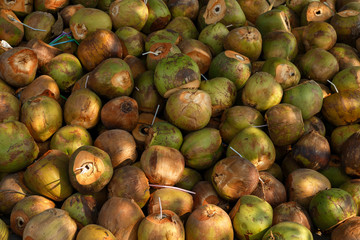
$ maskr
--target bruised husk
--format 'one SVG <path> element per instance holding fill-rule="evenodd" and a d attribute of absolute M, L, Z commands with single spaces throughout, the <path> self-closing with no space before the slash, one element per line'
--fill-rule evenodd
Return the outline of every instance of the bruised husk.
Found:
<path fill-rule="evenodd" d="M 264 235 L 262 239 L 265 240 L 271 240 L 275 238 L 283 239 L 287 239 L 296 238 L 304 240 L 313 240 L 313 236 L 310 230 L 300 224 L 292 222 L 283 222 L 275 225 L 269 229 L 268 230 Z"/>
<path fill-rule="evenodd" d="M 25 124 L 28 129 L 30 133 L 36 141 L 43 142 L 49 139 L 62 125 L 63 117 L 62 113 L 62 109 L 59 103 L 54 99 L 50 97 L 46 96 L 37 96 L 29 99 L 22 105 L 21 111 L 21 115 L 20 120 Z"/>
<path fill-rule="evenodd" d="M 22 104 L 24 104 L 29 98 L 41 95 L 45 95 L 53 98 L 58 101 L 60 100 L 60 91 L 58 86 L 53 78 L 47 75 L 42 75 L 38 77 L 33 81 L 33 82 L 25 87 L 20 93 L 20 99 Z"/>
<path fill-rule="evenodd" d="M 110 157 L 107 153 L 100 149 L 96 147 L 92 146 L 82 146 L 75 151 L 71 156 L 69 163 L 69 178 L 71 182 L 75 189 L 84 194 L 90 194 L 98 192 L 104 188 L 109 182 L 113 174 L 113 170 Z"/>
<path fill-rule="evenodd" d="M 63 203 L 61 209 L 66 210 L 69 214 L 71 218 L 75 221 L 79 229 L 89 224 L 91 224 L 96 223 L 98 214 L 97 206 L 95 197 L 91 195 L 83 195 L 79 193 L 75 193 L 67 198 Z"/>
<path fill-rule="evenodd" d="M 352 10 L 343 10 L 345 11 L 338 12 L 332 17 L 330 23 L 334 28 L 337 34 L 338 41 L 341 42 L 349 44 L 355 46 L 355 42 L 359 34 L 360 30 L 359 26 L 360 14 L 358 11 Z"/>
<path fill-rule="evenodd" d="M 312 131 L 315 131 L 319 133 L 320 135 L 325 136 L 326 132 L 326 130 L 324 122 L 319 118 L 315 116 L 312 117 L 306 120 L 304 120 L 304 130 L 305 130 L 304 134 L 308 133 Z"/>
<path fill-rule="evenodd" d="M 224 210 L 217 206 L 212 204 L 208 204 L 195 209 L 189 217 L 186 223 L 186 239 L 190 240 L 205 239 L 203 240 L 212 239 L 233 239 L 234 235 L 231 220 L 228 214 Z M 208 230 L 211 229 L 211 231 Z"/>
<path fill-rule="evenodd" d="M 227 157 L 236 155 L 238 154 L 232 150 L 234 149 L 239 153 L 245 158 L 251 162 L 259 171 L 268 169 L 274 162 L 276 153 L 275 148 L 271 140 L 265 132 L 258 128 L 254 127 L 247 127 L 239 132 L 231 141 L 228 148 L 226 153 Z"/>
<path fill-rule="evenodd" d="M 95 92 L 101 96 L 105 98 L 110 99 L 122 96 L 129 96 L 134 88 L 134 83 L 132 73 L 130 68 L 128 64 L 123 60 L 119 58 L 110 58 L 105 60 L 94 69 L 89 75 L 89 87 Z"/>
<path fill-rule="evenodd" d="M 80 62 L 78 58 L 71 54 L 67 53 L 63 53 L 58 55 L 52 59 L 46 64 L 41 68 L 43 74 L 48 75 L 54 79 L 58 85 L 61 91 L 70 91 L 71 88 L 75 83 L 83 74 L 83 70 Z"/>
<path fill-rule="evenodd" d="M 332 231 L 331 235 L 331 239 L 334 240 L 340 240 L 344 239 L 349 240 L 356 240 L 358 237 L 360 233 L 360 217 L 353 217 L 351 218 L 350 218 L 343 223 L 342 223 Z"/>
<path fill-rule="evenodd" d="M 325 22 L 312 22 L 304 29 L 303 36 L 303 42 L 304 46 L 307 51 L 313 48 L 315 48 L 319 47 L 324 49 L 327 50 L 331 49 L 335 44 L 337 39 L 336 31 L 335 30 L 329 23 Z"/>
<path fill-rule="evenodd" d="M 78 148 L 84 145 L 92 145 L 93 142 L 90 134 L 84 127 L 77 125 L 67 125 L 61 128 L 52 136 L 50 144 L 50 149 L 57 149 L 62 151 L 68 155 L 69 156 Z"/>
<path fill-rule="evenodd" d="M 82 228 L 77 235 L 76 240 L 94 240 L 103 239 L 112 240 L 116 240 L 116 237 L 107 229 L 99 225 L 93 224 L 89 224 Z"/>
<path fill-rule="evenodd" d="M 286 192 L 285 186 L 282 183 L 269 173 L 265 172 L 260 172 L 259 175 L 260 175 L 260 179 L 258 183 L 257 188 L 250 194 L 256 196 L 266 201 L 273 207 L 275 207 L 282 203 L 286 202 L 287 197 Z"/>
<path fill-rule="evenodd" d="M 246 106 L 234 106 L 224 111 L 221 118 L 221 122 L 219 128 L 222 139 L 224 142 L 229 143 L 236 135 L 238 133 L 243 129 L 252 125 L 255 126 L 259 126 L 264 124 L 264 119 L 262 115 L 259 111 L 254 108 Z"/>
<path fill-rule="evenodd" d="M 145 35 L 137 30 L 131 27 L 124 26 L 117 29 L 115 33 L 123 42 L 126 48 L 129 55 L 138 56 L 142 55 L 141 54 L 144 50 L 144 43 Z"/>
<path fill-rule="evenodd" d="M 146 149 L 141 156 L 140 160 L 142 169 L 145 173 L 150 183 L 165 185 L 175 185 L 180 179 L 182 175 L 185 165 L 184 157 L 179 151 L 173 148 L 158 145 L 154 145 Z"/>
<path fill-rule="evenodd" d="M 265 118 L 267 122 L 270 137 L 273 142 L 275 146 L 283 146 L 295 143 L 302 135 L 304 132 L 304 125 L 301 110 L 297 107 L 290 104 L 285 103 L 281 103 L 269 109 L 265 114 Z"/>
<path fill-rule="evenodd" d="M 181 153 L 184 155 L 186 164 L 188 166 L 197 169 L 205 169 L 213 165 L 220 158 L 223 151 L 221 143 L 222 143 L 220 133 L 217 129 L 211 128 L 205 128 L 200 130 L 190 133 L 186 136 L 183 144 L 181 148 Z"/>
<path fill-rule="evenodd" d="M 32 195 L 23 199 L 16 204 L 12 210 L 10 218 L 10 226 L 13 232 L 21 237 L 23 234 L 23 232 L 27 224 L 32 217 L 48 209 L 55 207 L 55 203 L 51 201 L 44 197 L 36 195 Z"/>
<path fill-rule="evenodd" d="M 12 210 L 16 203 L 23 199 L 29 194 L 31 194 L 31 192 L 26 186 L 24 182 L 24 172 L 22 171 L 18 171 L 18 172 L 13 174 L 9 174 L 2 178 L 0 182 L 0 213 L 9 214 L 10 214 Z"/>
<path fill-rule="evenodd" d="M 120 96 L 122 97 L 113 98 L 102 107 L 101 112 L 101 121 L 107 129 L 122 129 L 128 131 L 132 131 L 136 126 L 136 124 L 139 118 L 138 106 L 136 101 L 130 97 L 124 96 Z"/>
<path fill-rule="evenodd" d="M 35 52 L 29 48 L 23 47 L 17 47 L 11 49 L 0 55 L 0 75 L 5 82 L 14 87 L 23 87 L 31 83 L 35 78 L 36 73 L 38 66 L 38 60 Z"/>
<path fill-rule="evenodd" d="M 149 201 L 148 208 L 148 214 L 159 213 L 160 209 L 159 198 L 161 199 L 161 208 L 164 210 L 170 210 L 182 219 L 185 220 L 192 211 L 193 207 L 193 200 L 192 195 L 186 192 L 180 190 L 167 188 L 163 188 L 157 190 L 151 194 Z"/>
<path fill-rule="evenodd" d="M 115 33 L 107 29 L 99 29 L 94 32 L 90 34 L 82 41 L 78 47 L 77 51 L 77 55 L 86 70 L 91 71 L 97 66 L 104 60 L 108 58 L 122 58 L 126 55 L 126 49 L 124 43 L 117 37 Z"/>
<path fill-rule="evenodd" d="M 139 225 L 141 221 L 145 217 L 140 207 L 136 204 L 134 200 L 125 198 L 113 197 L 108 200 L 105 203 L 102 207 L 99 213 L 98 220 L 98 224 L 104 227 L 110 231 L 117 239 L 136 240 L 137 238 L 137 232 Z"/>
<path fill-rule="evenodd" d="M 145 143 L 146 147 L 148 147 L 154 145 L 158 145 L 170 147 L 174 148 L 179 150 L 183 142 L 183 137 L 181 132 L 178 128 L 171 124 L 167 122 L 159 122 L 155 123 L 150 127 L 148 131 L 148 135 L 146 136 Z"/>
<path fill-rule="evenodd" d="M 294 158 L 298 163 L 304 167 L 312 169 L 317 170 L 325 168 L 328 164 L 330 159 L 330 145 L 325 137 L 321 135 L 315 131 L 310 131 L 310 132 L 302 136 L 298 141 L 293 147 L 292 153 Z"/>
<path fill-rule="evenodd" d="M 148 51 L 149 51 L 151 46 L 156 43 L 171 43 L 177 45 L 182 39 L 182 38 L 179 33 L 173 30 L 167 29 L 160 29 L 162 30 L 155 31 L 148 35 L 145 41 L 145 50 Z"/>
<path fill-rule="evenodd" d="M 58 150 L 50 150 L 46 153 L 39 159 L 27 168 L 24 174 L 24 180 L 26 185 L 33 191 L 49 198 L 56 201 L 62 201 L 71 195 L 73 190 L 72 186 L 69 180 L 68 167 L 69 161 L 69 157 L 64 153 Z"/>
<path fill-rule="evenodd" d="M 11 122 L 0 123 L 0 172 L 16 172 L 31 164 L 37 157 L 39 152 L 39 149 L 29 131 L 23 123 L 16 121 L 9 121 Z"/>
<path fill-rule="evenodd" d="M 144 173 L 140 168 L 133 166 L 125 166 L 115 170 L 112 178 L 107 187 L 109 192 L 108 197 L 117 197 L 133 199 L 141 208 L 146 204 L 150 196 L 149 184 L 147 179 Z"/>
<path fill-rule="evenodd" d="M 13 121 L 19 121 L 21 103 L 20 102 L 13 94 L 6 92 L 4 92 L 0 91 L 0 123 L 4 122 Z"/>
<path fill-rule="evenodd" d="M 295 58 L 298 52 L 298 48 L 296 38 L 291 32 L 287 31 L 280 30 L 278 31 L 274 31 L 270 32 L 263 37 L 263 41 L 262 48 L 263 57 L 265 60 L 274 57 L 279 57 L 291 61 Z"/>
<path fill-rule="evenodd" d="M 211 99 L 208 93 L 201 90 L 191 89 L 186 89 L 176 92 L 170 96 L 166 104 L 166 115 L 168 118 L 169 122 L 182 129 L 187 131 L 191 131 L 198 130 L 206 126 L 209 122 L 211 117 L 212 111 Z M 174 109 L 178 109 L 178 111 L 173 111 Z"/>
<path fill-rule="evenodd" d="M 311 169 L 302 168 L 292 171 L 287 178 L 286 183 L 286 187 L 289 201 L 295 201 L 299 203 L 302 207 L 308 208 L 311 200 L 317 193 L 323 190 L 330 189 L 331 187 L 330 181 L 326 177 L 320 173 L 316 171 Z"/>
<path fill-rule="evenodd" d="M 131 164 L 135 161 L 137 157 L 136 146 L 135 140 L 129 132 L 119 129 L 112 129 L 114 130 L 109 130 L 102 133 L 97 137 L 94 143 L 94 146 L 99 148 L 103 150 L 108 153 L 111 159 L 112 164 L 113 168 L 120 167 Z"/>
<path fill-rule="evenodd" d="M 64 119 L 67 125 L 79 125 L 87 129 L 94 127 L 98 123 L 100 119 L 100 111 L 102 106 L 101 99 L 92 91 L 86 88 L 80 89 L 72 93 L 66 101 L 64 108 Z"/>
<path fill-rule="evenodd" d="M 173 212 L 169 210 L 163 210 L 161 213 L 157 212 L 149 215 L 141 221 L 138 230 L 137 239 L 142 240 L 159 240 L 166 239 L 171 235 L 171 239 L 178 240 L 185 240 L 185 232 L 183 224 L 179 217 Z"/>
<path fill-rule="evenodd" d="M 314 196 L 311 201 L 309 207 L 309 212 L 315 225 L 322 231 L 327 231 L 333 228 L 337 225 L 349 218 L 356 216 L 357 212 L 357 206 L 349 193 L 341 189 L 337 188 L 332 188 L 327 190 L 321 191 Z"/>
<path fill-rule="evenodd" d="M 255 189 L 258 183 L 259 179 L 259 173 L 255 166 L 249 161 L 245 159 L 238 156 L 232 156 L 221 160 L 214 166 L 211 177 L 213 185 L 219 195 L 224 199 L 234 201 L 241 197 L 241 196 L 251 194 Z M 240 172 L 246 173 L 248 174 L 237 174 Z"/>
<path fill-rule="evenodd" d="M 275 225 L 281 222 L 293 222 L 298 223 L 304 226 L 310 230 L 312 229 L 312 222 L 310 217 L 306 209 L 296 202 L 292 201 L 288 202 L 285 202 L 281 204 L 274 208 L 273 213 L 273 225 Z"/>
<path fill-rule="evenodd" d="M 250 195 L 245 195 L 240 198 L 229 214 L 233 224 L 236 236 L 241 239 L 247 239 L 252 240 L 261 239 L 264 234 L 268 228 L 272 225 L 273 214 L 273 210 L 270 204 L 266 201 L 256 196 Z"/>
<path fill-rule="evenodd" d="M 352 46 L 342 43 L 336 43 L 334 47 L 328 51 L 337 59 L 337 60 L 339 64 L 339 71 L 344 70 L 347 68 L 355 67 L 356 66 L 360 66 L 360 58 L 359 58 L 357 50 L 352 47 Z"/>
<path fill-rule="evenodd" d="M 58 239 L 71 240 L 75 238 L 77 227 L 75 222 L 69 215 L 65 210 L 54 208 L 46 210 L 30 219 L 24 230 L 23 239 L 35 239 L 39 240 L 54 239 Z"/>
<path fill-rule="evenodd" d="M 194 60 L 190 57 L 182 53 L 178 53 L 167 57 L 161 60 L 157 65 L 155 69 L 154 76 L 154 81 L 156 88 L 161 96 L 168 98 L 172 94 L 177 91 L 183 88 L 198 88 L 200 85 L 200 71 L 198 66 Z"/>

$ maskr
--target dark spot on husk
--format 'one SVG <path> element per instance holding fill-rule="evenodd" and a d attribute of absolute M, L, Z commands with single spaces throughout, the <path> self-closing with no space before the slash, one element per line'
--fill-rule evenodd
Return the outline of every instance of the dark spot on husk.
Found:
<path fill-rule="evenodd" d="M 131 112 L 133 110 L 133 106 L 131 102 L 125 102 L 121 104 L 121 108 L 122 112 L 127 113 Z"/>

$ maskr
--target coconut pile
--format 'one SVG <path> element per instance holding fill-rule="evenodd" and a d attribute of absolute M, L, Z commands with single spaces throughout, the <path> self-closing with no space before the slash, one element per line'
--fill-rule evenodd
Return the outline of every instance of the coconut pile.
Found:
<path fill-rule="evenodd" d="M 360 240 L 360 90 L 360 1 L 354 0 L 63 0 L 0 0 L 0 239 L 49 240 L 162 240 L 233 240 L 310 240 L 315 239 Z"/>

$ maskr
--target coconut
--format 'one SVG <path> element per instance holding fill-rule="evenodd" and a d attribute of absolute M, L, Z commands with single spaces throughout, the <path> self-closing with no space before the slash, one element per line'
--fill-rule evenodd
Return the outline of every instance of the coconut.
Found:
<path fill-rule="evenodd" d="M 39 149 L 29 131 L 23 123 L 16 121 L 9 121 L 11 122 L 0 123 L 0 172 L 15 172 L 20 170 L 29 165 L 38 157 Z"/>
<path fill-rule="evenodd" d="M 0 211 L 1 213 L 10 214 L 13 208 L 16 204 L 18 202 L 23 199 L 28 195 L 32 193 L 25 184 L 24 181 L 24 172 L 22 171 L 18 171 L 17 173 L 9 174 L 3 177 L 0 182 Z"/>
<path fill-rule="evenodd" d="M 59 49 L 55 47 L 51 46 L 43 41 L 39 39 L 31 39 L 31 40 L 27 42 L 26 47 L 31 48 L 35 53 L 38 59 L 38 67 L 41 68 L 46 64 L 53 58 L 58 55 L 62 53 L 63 52 Z"/>
<path fill-rule="evenodd" d="M 221 160 L 214 166 L 211 177 L 212 183 L 218 194 L 224 199 L 234 201 L 241 197 L 241 196 L 251 194 L 255 189 L 258 183 L 259 179 L 259 173 L 255 166 L 249 161 L 244 158 L 237 156 L 232 156 Z M 248 174 L 239 174 L 239 172 L 245 172 Z"/>
<path fill-rule="evenodd" d="M 137 236 L 138 228 L 140 223 L 145 216 L 140 207 L 136 204 L 134 200 L 129 199 L 125 198 L 113 197 L 108 199 L 102 207 L 99 213 L 98 220 L 98 224 L 103 227 L 107 229 L 118 239 L 136 240 Z"/>
<path fill-rule="evenodd" d="M 50 97 L 44 96 L 36 96 L 29 99 L 22 105 L 21 110 L 21 115 L 20 120 L 25 124 L 28 129 L 30 133 L 36 141 L 43 142 L 49 139 L 62 125 L 63 117 L 62 113 L 62 109 L 59 103 L 54 99 Z"/>
<path fill-rule="evenodd" d="M 167 6 L 166 2 L 157 0 L 148 0 L 147 5 L 146 3 L 148 10 L 148 18 L 145 24 L 142 29 L 142 32 L 148 34 L 151 32 L 158 31 L 156 30 L 164 29 L 170 20 L 171 18 L 171 14 Z"/>
<path fill-rule="evenodd" d="M 182 175 L 185 165 L 184 157 L 179 151 L 173 148 L 157 145 L 148 147 L 142 154 L 140 160 L 141 164 L 141 168 L 145 173 L 150 183 L 165 185 L 175 185 L 180 179 Z"/>
<path fill-rule="evenodd" d="M 243 195 L 237 202 L 229 214 L 232 221 L 236 236 L 241 239 L 248 239 L 250 240 L 261 239 L 265 232 L 270 228 L 272 224 L 273 214 L 273 210 L 270 204 L 266 201 L 256 196 L 250 195 Z"/>
<path fill-rule="evenodd" d="M 349 193 L 352 197 L 354 201 L 357 205 L 358 211 L 356 212 L 360 213 L 360 197 L 359 193 L 360 189 L 360 179 L 350 179 L 347 181 L 339 187 Z"/>
<path fill-rule="evenodd" d="M 231 220 L 228 214 L 224 210 L 217 206 L 212 204 L 206 204 L 194 210 L 189 217 L 186 223 L 186 239 L 190 240 L 205 239 L 203 240 L 218 239 L 233 239 L 234 235 Z"/>
<path fill-rule="evenodd" d="M 109 130 L 102 133 L 97 137 L 94 143 L 94 146 L 99 148 L 103 150 L 108 153 L 111 159 L 112 164 L 113 168 L 120 167 L 131 164 L 131 163 L 135 162 L 136 158 L 137 158 L 136 145 L 135 141 L 133 137 L 129 132 L 119 129 L 112 129 L 114 130 Z"/>
<path fill-rule="evenodd" d="M 75 221 L 79 229 L 89 224 L 91 224 L 96 223 L 98 214 L 97 206 L 95 197 L 91 195 L 83 195 L 79 193 L 75 193 L 67 198 L 63 203 L 61 207 L 61 209 L 66 210 L 69 214 L 71 218 Z"/>
<path fill-rule="evenodd" d="M 116 237 L 107 229 L 102 227 L 102 226 L 94 224 L 90 224 L 88 225 L 87 225 L 80 230 L 77 235 L 76 240 L 96 240 L 101 239 L 116 240 Z"/>
<path fill-rule="evenodd" d="M 358 153 L 360 149 L 357 143 L 360 135 L 360 131 L 357 131 L 348 138 L 343 144 L 341 151 L 341 157 L 342 165 L 344 168 L 346 173 L 350 175 L 360 176 L 360 170 L 358 164 L 358 160 L 359 158 Z"/>
<path fill-rule="evenodd" d="M 208 46 L 212 54 L 212 56 L 216 56 L 217 55 L 224 50 L 223 43 L 224 40 L 229 32 L 225 25 L 219 22 L 216 23 L 212 24 L 211 24 L 203 28 L 199 35 L 198 40 L 202 42 Z"/>
<path fill-rule="evenodd" d="M 109 194 L 108 193 L 109 198 L 112 197 L 117 197 L 133 199 L 141 208 L 146 204 L 150 196 L 150 189 L 148 180 L 145 175 L 143 171 L 139 168 L 134 166 L 125 166 L 115 170 L 112 178 L 107 187 Z"/>
<path fill-rule="evenodd" d="M 0 22 L 2 26 L 1 30 L 0 31 L 0 38 L 5 41 L 12 46 L 17 46 L 21 41 L 24 35 L 24 27 L 20 22 L 19 24 L 20 21 L 13 11 L 9 9 L 9 10 L 1 8 L 0 11 Z"/>
<path fill-rule="evenodd" d="M 175 184 L 175 186 L 180 188 L 188 190 L 192 190 L 195 185 L 200 181 L 202 180 L 202 175 L 197 171 L 193 169 L 185 167 L 183 172 L 182 176 L 177 184 Z"/>
<path fill-rule="evenodd" d="M 31 195 L 19 201 L 14 207 L 11 212 L 10 219 L 10 226 L 13 232 L 21 237 L 25 228 L 30 219 L 40 213 L 48 209 L 55 207 L 55 203 L 52 201 L 44 197 L 36 195 Z"/>
<path fill-rule="evenodd" d="M 215 162 L 219 160 L 223 151 L 223 148 L 221 144 L 221 138 L 220 133 L 217 129 L 211 128 L 205 128 L 200 130 L 192 132 L 185 136 L 185 140 L 181 147 L 180 151 L 184 156 L 186 165 L 193 168 L 200 170 L 201 169 L 205 169 L 213 165 Z"/>
<path fill-rule="evenodd" d="M 331 187 L 330 181 L 326 177 L 320 173 L 314 170 L 310 169 L 301 168 L 294 171 L 290 173 L 286 180 L 286 187 L 288 195 L 288 199 L 291 201 L 295 201 L 299 203 L 302 207 L 308 208 L 310 202 L 315 195 L 319 192 L 323 190 L 330 189 Z"/>
<path fill-rule="evenodd" d="M 147 70 L 145 62 L 140 59 L 140 58 L 130 55 L 126 55 L 126 56 L 124 59 L 124 60 L 129 66 L 131 70 L 133 77 L 134 80 Z"/>
<path fill-rule="evenodd" d="M 193 209 L 196 209 L 204 205 L 211 204 L 217 205 L 218 206 L 224 210 L 227 211 L 229 210 L 229 203 L 220 198 L 213 186 L 210 182 L 206 181 L 199 181 L 192 189 L 192 191 L 197 193 L 193 195 Z"/>
<path fill-rule="evenodd" d="M 27 168 L 24 174 L 24 180 L 26 185 L 33 191 L 49 198 L 56 201 L 62 201 L 68 197 L 72 194 L 73 189 L 69 180 L 68 167 L 69 161 L 69 157 L 64 153 L 58 150 L 49 150 L 48 152 Z"/>
<path fill-rule="evenodd" d="M 71 240 L 75 238 L 77 227 L 75 222 L 69 215 L 66 211 L 56 208 L 52 208 L 46 210 L 31 218 L 24 230 L 23 239 L 36 239 L 41 240 L 50 239 L 58 239 Z"/>
<path fill-rule="evenodd" d="M 8 239 L 9 237 L 9 230 L 6 224 L 3 220 L 0 219 L 0 238 L 3 239 Z"/>
<path fill-rule="evenodd" d="M 309 229 L 300 224 L 292 222 L 282 222 L 275 225 L 269 229 L 268 230 L 264 235 L 262 239 L 265 240 L 271 240 L 275 238 L 286 239 L 296 238 L 304 240 L 313 240 L 313 236 Z"/>
<path fill-rule="evenodd" d="M 38 77 L 37 77 L 33 82 L 25 87 L 20 93 L 20 99 L 22 104 L 23 104 L 30 98 L 35 96 L 44 95 L 51 97 L 58 101 L 60 101 L 60 91 L 58 86 L 53 78 L 47 75 L 42 75 Z"/>
<path fill-rule="evenodd" d="M 107 129 L 122 129 L 130 132 L 135 128 L 139 117 L 138 107 L 137 102 L 133 99 L 129 97 L 124 96 L 114 98 L 109 101 L 102 107 L 101 112 L 101 121 Z"/>
<path fill-rule="evenodd" d="M 69 163 L 69 178 L 71 182 L 75 189 L 84 194 L 90 194 L 98 192 L 102 190 L 109 182 L 113 174 L 113 170 L 110 157 L 106 152 L 96 147 L 92 146 L 82 146 L 77 149 L 71 156 Z"/>
<path fill-rule="evenodd" d="M 67 154 L 69 156 L 71 156 L 74 151 L 78 148 L 85 145 L 92 145 L 93 143 L 92 138 L 90 134 L 84 127 L 77 125 L 67 125 L 57 130 L 53 136 L 52 136 L 50 144 L 50 149 L 55 149 L 60 150 Z"/>
<path fill-rule="evenodd" d="M 285 186 L 282 183 L 269 173 L 265 172 L 261 172 L 259 173 L 260 177 L 260 181 L 258 183 L 257 188 L 250 194 L 256 196 L 266 201 L 273 207 L 275 207 L 284 202 L 286 202 L 287 198 Z"/>
<path fill-rule="evenodd" d="M 354 217 L 350 218 L 343 223 L 342 223 L 332 231 L 331 236 L 331 240 L 339 240 L 343 239 L 350 240 L 355 240 L 358 238 L 360 230 L 360 217 Z"/>
<path fill-rule="evenodd" d="M 273 225 L 275 225 L 281 222 L 294 222 L 302 225 L 309 229 L 311 232 L 312 226 L 312 222 L 310 217 L 306 209 L 296 202 L 292 201 L 288 202 L 285 202 L 281 204 L 274 208 L 273 213 Z"/>
<path fill-rule="evenodd" d="M 181 132 L 178 128 L 171 124 L 167 122 L 159 122 L 155 123 L 150 127 L 148 131 L 148 135 L 146 136 L 145 143 L 146 147 L 148 147 L 154 145 L 158 145 L 170 147 L 174 148 L 179 150 L 183 142 L 183 137 Z"/>
<path fill-rule="evenodd" d="M 38 66 L 38 60 L 35 52 L 29 48 L 23 47 L 17 47 L 11 49 L 0 55 L 0 75 L 5 82 L 14 87 L 23 87 L 31 83 L 35 78 L 36 73 Z"/>
<path fill-rule="evenodd" d="M 19 121 L 21 103 L 20 102 L 15 96 L 10 93 L 6 92 L 1 92 L 0 90 L 0 102 L 1 106 L 0 111 L 0 123 L 4 122 L 13 121 Z"/>

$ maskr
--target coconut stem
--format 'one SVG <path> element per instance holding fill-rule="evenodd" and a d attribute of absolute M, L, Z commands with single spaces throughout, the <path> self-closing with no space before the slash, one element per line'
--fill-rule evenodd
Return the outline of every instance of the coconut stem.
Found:
<path fill-rule="evenodd" d="M 153 184 L 149 184 L 150 187 L 165 188 L 175 189 L 178 190 L 189 193 L 194 195 L 197 193 L 195 192 L 184 189 L 172 186 L 162 185 Z"/>
<path fill-rule="evenodd" d="M 337 88 L 336 85 L 329 80 L 326 81 L 329 82 L 335 89 L 336 93 L 340 93 L 339 92 Z"/>
<path fill-rule="evenodd" d="M 158 103 L 157 108 L 155 114 L 153 118 L 151 126 L 153 126 L 154 123 L 159 109 L 160 105 Z"/>
<path fill-rule="evenodd" d="M 266 124 L 264 125 L 252 126 L 258 128 L 267 127 L 269 125 Z"/>
<path fill-rule="evenodd" d="M 89 77 L 89 75 L 87 75 L 85 83 L 85 88 L 87 88 L 88 81 Z"/>
<path fill-rule="evenodd" d="M 13 17 L 10 15 L 6 16 L 12 21 L 17 22 L 23 25 L 24 26 L 36 31 L 41 31 L 46 32 L 46 30 L 41 29 L 37 29 L 32 27 L 17 20 Z"/>
<path fill-rule="evenodd" d="M 241 157 L 243 158 L 243 156 L 232 147 L 230 146 L 231 151 L 232 150 Z"/>
<path fill-rule="evenodd" d="M 138 87 L 135 87 L 136 92 L 137 91 L 140 91 Z"/>
<path fill-rule="evenodd" d="M 158 56 L 161 52 L 162 51 L 158 50 L 154 52 L 152 51 L 147 51 L 149 52 L 142 53 L 142 55 L 146 55 L 151 54 L 149 53 L 156 55 L 154 56 Z"/>
<path fill-rule="evenodd" d="M 162 210 L 161 199 L 159 196 L 159 201 L 160 215 L 160 219 L 162 219 Z"/>
<path fill-rule="evenodd" d="M 208 80 L 202 73 L 201 75 L 204 79 L 206 82 Z"/>
<path fill-rule="evenodd" d="M 148 0 L 144 0 L 145 5 L 147 5 Z"/>
<path fill-rule="evenodd" d="M 234 26 L 232 25 L 234 24 L 230 24 L 225 27 L 227 28 Z"/>

